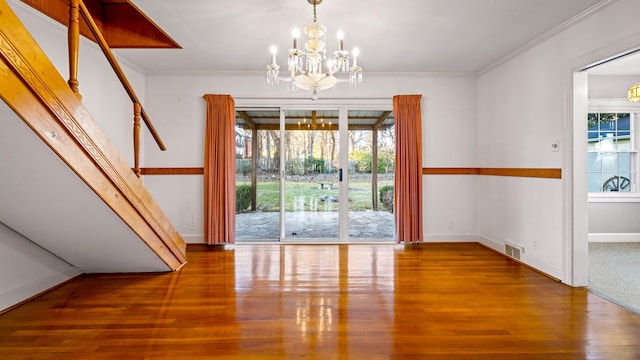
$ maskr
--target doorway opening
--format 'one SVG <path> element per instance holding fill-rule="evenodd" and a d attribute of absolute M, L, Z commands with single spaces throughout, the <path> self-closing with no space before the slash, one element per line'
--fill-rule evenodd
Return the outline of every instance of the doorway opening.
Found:
<path fill-rule="evenodd" d="M 637 53 L 616 57 L 612 60 L 590 67 L 582 74 L 574 74 L 574 142 L 581 145 L 575 147 L 574 159 L 579 166 L 574 165 L 575 188 L 587 199 L 583 202 L 586 222 L 584 250 L 585 259 L 573 259 L 579 262 L 586 262 L 587 276 L 585 283 L 591 291 L 605 298 L 640 313 L 640 279 L 637 275 L 640 271 L 640 227 L 636 219 L 640 209 L 640 192 L 638 188 L 640 160 L 638 154 L 640 119 L 640 104 L 627 102 L 627 89 L 640 81 L 640 73 L 637 72 L 640 57 Z"/>

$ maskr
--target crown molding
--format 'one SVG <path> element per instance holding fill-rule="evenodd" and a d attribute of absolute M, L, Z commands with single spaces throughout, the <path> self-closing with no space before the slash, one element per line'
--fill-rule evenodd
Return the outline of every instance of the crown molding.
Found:
<path fill-rule="evenodd" d="M 148 70 L 144 75 L 153 76 L 195 76 L 246 77 L 265 77 L 265 71 L 217 71 L 195 70 L 166 71 L 160 70 Z M 363 75 L 366 77 L 423 77 L 427 78 L 440 77 L 476 77 L 476 72 L 367 72 Z"/>
<path fill-rule="evenodd" d="M 523 53 L 541 44 L 547 40 L 571 27 L 596 14 L 619 1 L 620 0 L 603 0 L 584 11 L 532 40 L 491 63 L 478 71 L 475 75 L 479 77 L 483 75 Z"/>

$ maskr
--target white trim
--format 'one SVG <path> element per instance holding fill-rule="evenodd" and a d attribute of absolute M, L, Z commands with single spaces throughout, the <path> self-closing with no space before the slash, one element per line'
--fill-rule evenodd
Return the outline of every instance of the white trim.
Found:
<path fill-rule="evenodd" d="M 588 233 L 588 242 L 640 242 L 640 233 Z"/>
<path fill-rule="evenodd" d="M 279 215 L 279 238 L 281 243 L 286 240 L 286 230 L 285 226 L 286 206 L 285 186 L 286 178 L 286 146 L 289 144 L 286 144 L 286 110 L 282 108 L 280 110 L 279 134 L 280 140 L 280 155 L 278 172 L 280 172 L 279 189 L 280 204 Z M 256 194 L 257 192 L 257 184 L 256 186 Z M 283 169 L 283 164 L 285 165 Z"/>
<path fill-rule="evenodd" d="M 424 242 L 431 243 L 450 242 L 457 243 L 476 242 L 480 242 L 481 238 L 477 235 L 467 234 L 424 234 Z"/>
<path fill-rule="evenodd" d="M 181 236 L 185 242 L 185 243 L 190 244 L 199 244 L 204 243 L 204 235 L 202 234 L 196 234 L 182 235 L 181 233 Z"/>
<path fill-rule="evenodd" d="M 484 245 L 501 253 L 505 254 L 505 243 L 502 243 L 496 240 L 488 238 L 484 236 L 479 236 L 479 242 Z"/>
<path fill-rule="evenodd" d="M 522 253 L 521 257 L 521 261 L 526 264 L 545 274 L 558 279 L 564 283 L 560 277 L 563 273 L 563 270 L 561 266 L 557 266 L 541 259 L 536 257 L 532 257 Z"/>
<path fill-rule="evenodd" d="M 60 272 L 32 281 L 17 288 L 8 291 L 0 295 L 0 310 L 6 309 L 32 297 L 50 289 L 78 275 L 82 274 L 81 270 L 73 266 L 69 266 L 68 268 Z"/>
<path fill-rule="evenodd" d="M 585 92 L 587 81 L 588 72 L 582 71 L 593 65 L 601 63 L 607 59 L 611 59 L 637 50 L 640 46 L 640 31 L 619 40 L 572 59 L 563 64 L 562 71 L 564 117 L 562 125 L 564 143 L 568 144 L 570 151 L 563 152 L 562 156 L 564 188 L 563 217 L 564 221 L 563 240 L 565 253 L 563 261 L 564 265 L 563 282 L 573 286 L 588 286 L 588 232 L 587 193 L 586 174 L 586 165 L 587 145 L 585 141 L 586 135 L 586 128 L 583 124 L 588 110 L 588 96 L 584 95 L 585 101 L 584 108 L 574 106 L 574 81 L 584 81 Z"/>
<path fill-rule="evenodd" d="M 550 38 L 558 34 L 605 9 L 609 6 L 619 1 L 620 0 L 603 0 L 598 3 L 548 31 L 493 62 L 481 69 L 476 74 L 478 77 L 483 75 L 503 64 L 515 57 L 541 44 Z"/>
<path fill-rule="evenodd" d="M 338 173 L 339 201 L 338 205 L 339 209 L 338 226 L 339 242 L 344 243 L 349 243 L 349 203 L 348 199 L 349 195 L 349 183 L 350 179 L 348 162 L 349 156 L 349 143 L 348 114 L 349 108 L 345 106 L 340 106 L 338 110 L 339 115 L 338 134 L 339 137 L 338 141 L 339 145 L 338 150 Z M 377 196 L 376 193 L 371 195 Z"/>
<path fill-rule="evenodd" d="M 204 76 L 227 77 L 263 77 L 266 79 L 265 71 L 226 71 L 204 70 L 148 70 L 146 74 L 150 76 Z M 369 77 L 373 78 L 380 77 L 410 77 L 431 78 L 454 77 L 475 77 L 476 73 L 472 71 L 466 72 L 463 71 L 459 72 L 364 72 L 364 82 Z"/>
<path fill-rule="evenodd" d="M 626 98 L 589 98 L 588 103 L 589 101 L 589 112 L 616 112 L 620 113 L 625 112 L 636 112 L 640 111 L 640 103 L 634 103 L 628 102 Z"/>
<path fill-rule="evenodd" d="M 640 202 L 640 193 L 615 193 L 611 194 L 604 192 L 601 193 L 588 193 L 588 202 L 591 203 L 636 203 Z"/>
<path fill-rule="evenodd" d="M 525 248 L 523 245 L 511 242 L 508 243 L 513 246 L 520 247 L 521 251 L 521 257 L 518 261 L 554 278 L 559 278 L 558 274 L 564 273 L 562 267 L 552 264 L 537 257 L 530 256 L 525 252 Z M 495 250 L 500 253 L 506 255 L 505 246 L 507 242 L 504 242 L 482 236 L 479 236 L 479 242 L 484 245 Z"/>

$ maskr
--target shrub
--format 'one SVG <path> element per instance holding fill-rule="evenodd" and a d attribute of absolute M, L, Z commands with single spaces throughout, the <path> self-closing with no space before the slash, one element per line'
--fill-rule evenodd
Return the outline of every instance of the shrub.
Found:
<path fill-rule="evenodd" d="M 306 170 L 313 173 L 313 172 L 318 173 L 324 173 L 325 171 L 325 160 L 320 158 L 316 158 L 309 156 L 305 162 Z"/>
<path fill-rule="evenodd" d="M 236 172 L 237 174 L 242 173 L 243 176 L 246 176 L 251 173 L 252 169 L 252 164 L 251 159 L 236 159 Z"/>
<path fill-rule="evenodd" d="M 392 185 L 388 185 L 381 187 L 379 190 L 380 199 L 380 203 L 388 210 L 393 213 L 394 191 L 394 186 Z"/>
<path fill-rule="evenodd" d="M 252 190 L 251 185 L 245 184 L 241 185 L 236 185 L 236 213 L 240 213 L 246 211 L 250 207 L 251 203 L 251 194 Z"/>

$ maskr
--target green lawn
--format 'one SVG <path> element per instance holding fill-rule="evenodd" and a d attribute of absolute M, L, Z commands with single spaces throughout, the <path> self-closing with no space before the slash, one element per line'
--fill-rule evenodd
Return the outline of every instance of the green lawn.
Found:
<path fill-rule="evenodd" d="M 338 183 L 335 181 L 333 189 L 320 189 L 318 182 L 285 182 L 285 211 L 338 211 L 338 204 L 337 199 L 339 195 Z M 257 185 L 257 208 L 263 211 L 279 211 L 280 206 L 279 181 L 259 181 Z M 351 181 L 349 195 L 349 210 L 362 210 L 371 209 L 372 205 L 371 186 L 371 182 L 365 182 Z M 393 180 L 378 181 L 378 188 L 387 185 L 393 185 Z M 244 181 L 238 181 L 237 185 L 245 184 L 250 185 L 250 182 Z M 379 203 L 379 210 L 383 210 L 383 206 Z"/>

